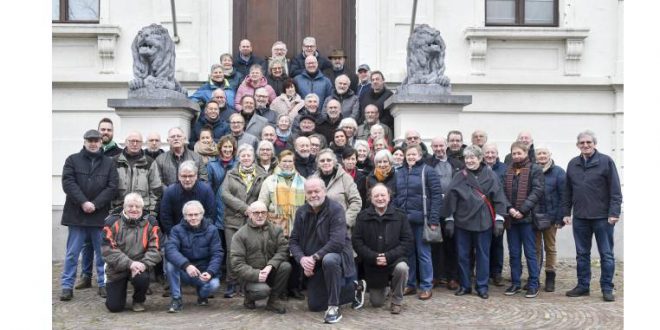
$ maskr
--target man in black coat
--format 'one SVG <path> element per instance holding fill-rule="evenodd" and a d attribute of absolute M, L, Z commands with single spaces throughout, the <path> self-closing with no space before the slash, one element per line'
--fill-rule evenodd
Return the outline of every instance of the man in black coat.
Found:
<path fill-rule="evenodd" d="M 342 49 L 334 49 L 328 57 L 333 67 L 323 70 L 324 75 L 332 82 L 335 82 L 335 79 L 342 74 L 347 75 L 350 80 L 350 89 L 356 92 L 357 90 L 358 78 L 356 74 L 350 70 L 345 67 L 345 64 L 347 57 Z"/>
<path fill-rule="evenodd" d="M 97 256 L 96 262 L 99 291 L 99 295 L 105 296 L 104 271 L 104 264 L 101 254 L 102 232 L 105 217 L 109 214 L 111 202 L 116 193 L 118 182 L 118 175 L 112 158 L 104 156 L 101 149 L 101 134 L 96 130 L 89 130 L 84 135 L 84 148 L 78 153 L 71 155 L 66 159 L 62 174 L 62 184 L 66 197 L 62 217 L 61 224 L 68 227 L 68 234 L 65 261 L 61 279 L 62 292 L 59 300 L 67 301 L 72 299 L 78 259 L 85 240 L 89 239 Z"/>
<path fill-rule="evenodd" d="M 378 183 L 371 190 L 371 206 L 359 213 L 353 233 L 352 240 L 354 248 L 364 264 L 366 280 L 370 289 L 370 302 L 375 307 L 381 307 L 385 301 L 385 290 L 389 283 L 392 293 L 390 310 L 392 314 L 400 314 L 404 290 L 408 277 L 408 271 L 407 258 L 413 247 L 413 239 L 412 232 L 405 213 L 389 205 L 390 199 L 390 192 L 384 184 Z M 392 279 L 390 283 L 390 275 Z"/>
<path fill-rule="evenodd" d="M 302 46 L 302 51 L 292 59 L 289 68 L 289 76 L 292 78 L 304 72 L 305 70 L 305 60 L 308 56 L 312 55 L 317 58 L 318 62 L 318 70 L 322 72 L 323 71 L 329 68 L 332 68 L 332 64 L 326 57 L 321 55 L 317 50 L 316 38 L 309 36 L 303 39 Z"/>
<path fill-rule="evenodd" d="M 267 66 L 266 62 L 261 58 L 254 55 L 253 50 L 251 43 L 248 39 L 242 39 L 239 44 L 239 49 L 238 53 L 234 57 L 233 63 L 235 70 L 243 74 L 243 76 L 249 76 L 249 69 L 252 65 L 257 64 L 261 65 L 264 75 L 266 74 L 265 70 Z"/>
<path fill-rule="evenodd" d="M 388 89 L 385 85 L 385 80 L 381 71 L 373 71 L 370 76 L 371 80 L 371 89 L 360 96 L 359 105 L 359 111 L 360 117 L 357 121 L 358 125 L 362 124 L 364 120 L 364 110 L 367 105 L 372 104 L 376 105 L 379 110 L 379 114 L 380 122 L 388 126 L 393 133 L 394 131 L 394 121 L 393 117 L 388 109 L 385 109 L 384 104 L 389 97 L 393 95 L 393 92 Z"/>
<path fill-rule="evenodd" d="M 308 178 L 304 185 L 306 203 L 297 210 L 289 244 L 291 253 L 296 261 L 303 269 L 308 291 L 308 306 L 311 311 L 320 311 L 327 308 L 324 319 L 326 323 L 337 323 L 342 317 L 338 306 L 352 301 L 355 309 L 362 307 L 366 285 L 363 280 L 360 287 L 357 281 L 353 281 L 356 272 L 350 238 L 347 234 L 347 226 L 345 218 L 345 212 L 339 203 L 326 197 L 326 188 L 323 180 L 317 177 Z"/>

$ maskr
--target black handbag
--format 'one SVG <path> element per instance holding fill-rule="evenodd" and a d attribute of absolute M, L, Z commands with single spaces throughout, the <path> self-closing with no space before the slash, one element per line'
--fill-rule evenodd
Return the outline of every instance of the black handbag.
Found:
<path fill-rule="evenodd" d="M 547 214 L 543 213 L 533 213 L 533 226 L 535 230 L 539 231 L 543 231 L 551 227 L 553 222 L 551 218 Z"/>
<path fill-rule="evenodd" d="M 427 214 L 427 204 L 426 206 L 427 197 L 425 187 L 425 171 L 426 165 L 423 165 L 422 172 L 422 183 L 423 203 L 424 225 L 422 240 L 426 243 L 443 243 L 442 231 L 440 226 L 436 226 L 435 230 L 430 227 L 427 222 L 428 215 Z"/>

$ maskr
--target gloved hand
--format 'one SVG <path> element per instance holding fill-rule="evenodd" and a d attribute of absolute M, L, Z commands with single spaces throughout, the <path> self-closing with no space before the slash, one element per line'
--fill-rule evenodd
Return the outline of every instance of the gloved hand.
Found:
<path fill-rule="evenodd" d="M 504 231 L 504 223 L 501 221 L 496 221 L 495 223 L 494 232 L 494 236 L 498 237 L 502 235 Z"/>
<path fill-rule="evenodd" d="M 451 238 L 453 237 L 454 233 L 454 221 L 446 221 L 445 228 L 445 233 L 446 237 Z"/>

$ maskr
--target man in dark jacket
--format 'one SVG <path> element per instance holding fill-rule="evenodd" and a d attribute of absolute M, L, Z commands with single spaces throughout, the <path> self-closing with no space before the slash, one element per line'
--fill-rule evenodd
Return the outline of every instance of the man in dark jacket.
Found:
<path fill-rule="evenodd" d="M 576 287 L 565 294 L 570 297 L 589 295 L 591 274 L 590 267 L 590 255 L 592 239 L 595 236 L 601 262 L 601 273 L 600 284 L 604 301 L 614 301 L 613 288 L 613 279 L 615 268 L 615 261 L 613 251 L 613 232 L 615 224 L 620 220 L 622 196 L 618 173 L 614 161 L 608 156 L 599 152 L 596 148 L 597 140 L 595 134 L 588 130 L 578 134 L 576 146 L 580 149 L 581 154 L 570 161 L 566 171 L 566 187 L 563 204 L 564 223 L 570 225 L 572 221 L 576 248 L 577 270 L 578 283 Z M 571 222 L 571 209 L 573 217 Z"/>
<path fill-rule="evenodd" d="M 148 214 L 143 214 L 144 202 L 140 194 L 133 192 L 128 194 L 123 199 L 123 209 L 120 214 L 109 215 L 105 220 L 103 245 L 102 246 L 103 258 L 106 264 L 107 292 L 106 306 L 110 312 L 120 312 L 125 308 L 128 280 L 132 283 L 134 289 L 132 303 L 132 311 L 141 312 L 145 310 L 144 304 L 150 280 L 149 270 L 161 261 L 160 248 L 160 233 L 156 218 Z"/>
<path fill-rule="evenodd" d="M 365 64 L 359 65 L 357 70 L 358 82 L 357 89 L 355 92 L 359 99 L 364 93 L 365 93 L 371 90 L 370 73 L 370 69 L 369 65 Z"/>
<path fill-rule="evenodd" d="M 253 54 L 253 49 L 251 43 L 248 39 L 242 39 L 239 44 L 239 51 L 234 58 L 233 63 L 235 70 L 239 72 L 244 76 L 248 76 L 250 67 L 255 64 L 261 65 L 264 75 L 266 74 L 265 69 L 267 67 L 266 62 L 262 59 L 258 57 Z"/>
<path fill-rule="evenodd" d="M 365 277 L 370 289 L 370 302 L 375 307 L 380 307 L 384 305 L 386 294 L 385 290 L 389 283 L 392 293 L 390 310 L 392 314 L 400 314 L 404 290 L 408 277 L 408 271 L 407 258 L 413 247 L 413 238 L 411 229 L 404 212 L 389 205 L 390 199 L 390 193 L 387 187 L 381 183 L 377 183 L 371 190 L 370 198 L 371 206 L 359 213 L 353 232 L 352 240 L 354 249 L 364 263 Z"/>
<path fill-rule="evenodd" d="M 325 323 L 338 323 L 342 316 L 338 306 L 351 302 L 356 309 L 362 307 L 366 288 L 366 282 L 361 285 L 354 281 L 356 272 L 350 238 L 347 234 L 347 224 L 345 218 L 345 212 L 340 204 L 326 197 L 326 189 L 323 180 L 317 177 L 313 177 L 306 180 L 304 186 L 306 203 L 296 211 L 293 229 L 290 236 L 290 251 L 296 261 L 303 268 L 308 290 L 308 308 L 312 311 L 320 311 L 327 308 L 324 319 Z"/>
<path fill-rule="evenodd" d="M 301 97 L 305 98 L 308 94 L 315 93 L 319 98 L 319 106 L 328 96 L 332 95 L 332 82 L 320 71 L 318 62 L 316 57 L 310 55 L 304 60 L 305 69 L 302 73 L 295 77 L 293 79 L 296 89 Z"/>
<path fill-rule="evenodd" d="M 220 105 L 215 101 L 209 101 L 205 107 L 204 112 L 194 124 L 192 130 L 188 149 L 193 150 L 195 144 L 199 139 L 202 128 L 209 125 L 212 129 L 214 142 L 218 142 L 221 137 L 229 133 L 229 124 L 220 118 Z"/>
<path fill-rule="evenodd" d="M 62 185 L 66 198 L 62 215 L 61 224 L 68 227 L 68 234 L 65 260 L 61 280 L 62 293 L 59 300 L 66 301 L 71 300 L 73 296 L 73 288 L 76 274 L 78 259 L 85 240 L 89 239 L 97 256 L 96 263 L 99 291 L 99 295 L 105 298 L 104 269 L 104 263 L 101 257 L 102 229 L 104 225 L 104 219 L 109 212 L 111 202 L 117 190 L 118 175 L 112 159 L 103 155 L 101 149 L 101 134 L 96 130 L 89 130 L 84 135 L 84 148 L 78 153 L 70 155 L 65 162 L 62 174 Z"/>
<path fill-rule="evenodd" d="M 147 135 L 147 146 L 144 150 L 145 154 L 155 160 L 159 155 L 165 152 L 161 147 L 162 142 L 161 141 L 161 135 L 157 132 L 152 132 Z"/>
<path fill-rule="evenodd" d="M 504 235 L 492 237 L 490 252 L 490 277 L 495 286 L 504 286 L 502 274 L 504 259 L 504 252 L 503 241 Z M 482 150 L 484 154 L 484 161 L 491 169 L 495 173 L 499 180 L 500 186 L 504 186 L 504 180 L 507 166 L 499 160 L 497 145 L 493 143 L 487 143 L 483 145 Z"/>
<path fill-rule="evenodd" d="M 361 125 L 364 120 L 364 110 L 367 105 L 372 104 L 376 105 L 379 110 L 379 117 L 381 122 L 389 127 L 391 131 L 394 131 L 394 120 L 388 109 L 385 109 L 384 104 L 389 97 L 393 95 L 393 92 L 388 89 L 385 85 L 385 80 L 381 71 L 373 71 L 370 76 L 371 80 L 371 89 L 360 96 L 359 105 L 359 111 L 360 117 L 357 123 Z"/>
<path fill-rule="evenodd" d="M 327 114 L 327 107 L 330 100 L 336 100 L 340 102 L 341 106 L 341 112 L 344 118 L 350 117 L 356 120 L 359 118 L 359 98 L 353 90 L 349 89 L 350 81 L 348 76 L 344 75 L 340 75 L 334 79 L 334 88 L 331 95 L 329 96 L 323 101 L 322 112 Z"/>
<path fill-rule="evenodd" d="M 332 67 L 331 62 L 325 57 L 321 55 L 317 50 L 316 40 L 314 37 L 308 36 L 303 39 L 302 46 L 302 52 L 293 58 L 289 67 L 289 76 L 293 78 L 298 75 L 302 73 L 305 69 L 305 59 L 311 55 L 317 58 L 318 62 L 319 70 L 322 71 Z"/>
<path fill-rule="evenodd" d="M 274 111 L 269 108 L 269 96 L 268 92 L 265 87 L 260 87 L 255 89 L 255 94 L 254 94 L 256 105 L 256 114 L 266 119 L 267 119 L 269 125 L 274 126 L 276 125 L 278 114 Z"/>
<path fill-rule="evenodd" d="M 462 132 L 457 130 L 453 130 L 448 132 L 447 137 L 447 145 L 448 143 L 447 155 L 449 158 L 454 159 L 464 164 L 464 157 L 463 152 L 467 146 L 463 142 L 463 137 Z"/>
<path fill-rule="evenodd" d="M 193 200 L 186 203 L 182 208 L 183 220 L 173 228 L 165 244 L 165 254 L 167 262 L 167 271 L 172 299 L 168 312 L 175 313 L 182 310 L 182 303 L 181 284 L 189 284 L 196 287 L 197 295 L 197 305 L 202 306 L 208 306 L 208 297 L 219 288 L 221 275 L 220 268 L 224 252 L 222 248 L 218 230 L 205 215 L 204 208 L 198 201 Z"/>
<path fill-rule="evenodd" d="M 316 125 L 316 132 L 323 135 L 326 141 L 333 141 L 334 133 L 337 129 L 341 121 L 344 117 L 342 114 L 342 110 L 341 103 L 337 100 L 331 99 L 327 102 L 326 113 L 322 117 L 320 121 Z"/>
<path fill-rule="evenodd" d="M 279 301 L 280 295 L 285 292 L 291 269 L 291 264 L 287 261 L 289 256 L 288 242 L 284 236 L 282 228 L 267 221 L 268 209 L 262 201 L 255 201 L 248 208 L 249 219 L 246 224 L 233 235 L 231 246 L 231 266 L 239 281 L 245 285 L 245 297 L 244 306 L 249 309 L 254 309 L 256 300 L 269 298 L 265 309 L 280 314 L 286 313 L 286 309 Z"/>
<path fill-rule="evenodd" d="M 347 57 L 342 49 L 334 49 L 328 57 L 333 67 L 323 70 L 324 75 L 333 83 L 337 77 L 341 75 L 346 75 L 350 80 L 350 90 L 355 92 L 357 89 L 358 79 L 357 75 L 350 70 L 348 70 L 345 66 L 346 59 Z"/>
<path fill-rule="evenodd" d="M 309 138 L 303 136 L 299 136 L 294 140 L 295 155 L 294 164 L 297 172 L 302 176 L 306 178 L 315 172 L 316 170 L 315 156 L 311 155 L 310 150 L 311 146 Z"/>

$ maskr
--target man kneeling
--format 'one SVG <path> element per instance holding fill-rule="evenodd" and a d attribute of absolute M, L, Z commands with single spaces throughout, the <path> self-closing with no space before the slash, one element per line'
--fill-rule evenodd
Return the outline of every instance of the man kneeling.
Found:
<path fill-rule="evenodd" d="M 347 234 L 347 226 L 345 218 L 345 211 L 339 203 L 326 197 L 326 188 L 323 180 L 317 177 L 310 177 L 304 184 L 306 203 L 297 210 L 293 228 L 290 237 L 290 250 L 295 259 L 301 266 L 307 279 L 308 299 L 308 306 L 311 311 L 321 311 L 327 308 L 324 319 L 325 323 L 337 323 L 342 317 L 339 305 L 352 302 L 355 309 L 362 307 L 364 296 L 365 284 L 361 285 L 354 281 L 356 272 L 350 238 Z"/>
<path fill-rule="evenodd" d="M 285 307 L 280 304 L 279 298 L 286 288 L 291 271 L 291 264 L 287 261 L 289 256 L 288 244 L 281 227 L 272 224 L 267 221 L 267 207 L 263 202 L 257 201 L 249 206 L 248 210 L 249 218 L 247 223 L 239 229 L 233 237 L 231 245 L 231 262 L 232 268 L 238 279 L 244 287 L 245 297 L 244 306 L 249 309 L 254 309 L 256 300 L 268 298 L 266 309 L 279 314 L 287 313 Z"/>
<path fill-rule="evenodd" d="M 389 204 L 390 200 L 390 193 L 385 185 L 378 183 L 371 189 L 370 196 L 371 206 L 358 214 L 352 237 L 353 246 L 358 255 L 364 262 L 365 277 L 369 288 L 369 295 L 371 303 L 374 307 L 382 307 L 385 302 L 385 290 L 389 283 L 392 292 L 390 310 L 392 314 L 400 314 L 404 288 L 408 277 L 408 267 L 406 260 L 413 247 L 413 236 L 405 213 Z"/>
<path fill-rule="evenodd" d="M 223 253 L 217 228 L 212 224 L 208 218 L 204 218 L 204 208 L 200 202 L 193 200 L 184 204 L 182 211 L 184 219 L 178 224 L 172 228 L 166 244 L 167 275 L 170 286 L 172 301 L 168 312 L 174 313 L 182 310 L 181 282 L 196 286 L 197 296 L 197 304 L 201 306 L 208 306 L 208 296 L 214 293 L 220 286 L 220 267 L 223 257 Z"/>
<path fill-rule="evenodd" d="M 149 287 L 149 268 L 153 268 L 161 259 L 159 248 L 160 231 L 155 218 L 148 214 L 143 214 L 144 201 L 138 193 L 129 193 L 124 197 L 123 209 L 120 214 L 107 216 L 103 230 L 102 256 L 106 264 L 105 274 L 107 295 L 106 300 L 106 306 L 111 313 L 123 311 L 126 303 L 127 285 L 129 279 L 134 288 L 132 300 L 132 311 L 140 312 L 145 310 L 143 303 L 146 299 L 146 293 Z"/>

